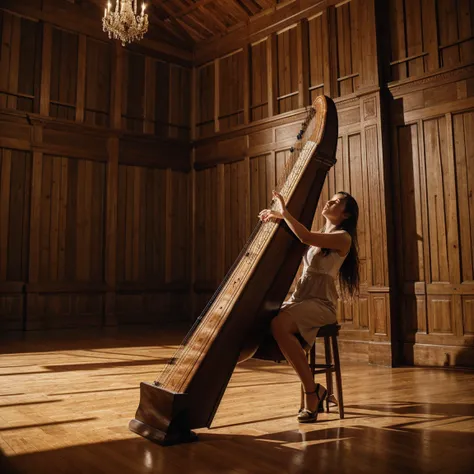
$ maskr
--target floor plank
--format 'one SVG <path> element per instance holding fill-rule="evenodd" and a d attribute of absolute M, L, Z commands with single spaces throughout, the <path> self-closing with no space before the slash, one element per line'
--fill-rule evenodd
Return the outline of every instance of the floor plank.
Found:
<path fill-rule="evenodd" d="M 152 334 L 148 331 L 111 336 L 77 337 L 1 342 L 0 367 L 0 472 L 33 473 L 209 473 L 376 473 L 461 473 L 474 472 L 474 372 L 467 370 L 449 370 L 404 367 L 393 369 L 343 361 L 343 376 L 346 418 L 340 421 L 337 412 L 320 414 L 318 423 L 298 426 L 295 417 L 299 403 L 299 384 L 291 368 L 284 364 L 247 361 L 236 369 L 211 428 L 198 430 L 200 442 L 164 448 L 153 444 L 129 431 L 127 426 L 138 405 L 139 382 L 154 380 L 181 341 L 182 333 L 178 330 Z"/>

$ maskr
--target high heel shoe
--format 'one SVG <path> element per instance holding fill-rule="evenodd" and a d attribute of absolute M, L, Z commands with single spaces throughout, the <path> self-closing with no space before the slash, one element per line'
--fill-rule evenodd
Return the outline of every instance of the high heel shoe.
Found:
<path fill-rule="evenodd" d="M 321 386 L 318 382 L 314 391 L 310 392 L 303 392 L 307 395 L 312 394 L 316 394 L 318 399 L 318 403 L 315 410 L 311 411 L 305 408 L 300 411 L 297 417 L 298 423 L 309 423 L 317 421 L 318 413 L 319 411 L 323 411 L 323 403 L 326 398 L 328 393 L 325 388 L 323 392 L 320 396 L 320 390 Z"/>

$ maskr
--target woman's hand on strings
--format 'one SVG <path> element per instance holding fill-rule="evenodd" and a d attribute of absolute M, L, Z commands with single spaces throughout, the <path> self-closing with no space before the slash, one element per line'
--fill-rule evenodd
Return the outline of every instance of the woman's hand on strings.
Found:
<path fill-rule="evenodd" d="M 281 211 L 266 209 L 262 210 L 259 214 L 259 219 L 264 222 L 268 222 L 271 219 L 275 219 L 280 220 L 284 218 L 283 214 L 286 210 L 286 205 L 284 199 L 280 194 L 273 190 L 273 196 L 279 204 Z"/>
<path fill-rule="evenodd" d="M 260 212 L 258 216 L 261 221 L 266 222 L 270 221 L 272 219 L 280 220 L 283 219 L 283 215 L 279 212 L 274 210 L 269 209 L 265 209 Z"/>

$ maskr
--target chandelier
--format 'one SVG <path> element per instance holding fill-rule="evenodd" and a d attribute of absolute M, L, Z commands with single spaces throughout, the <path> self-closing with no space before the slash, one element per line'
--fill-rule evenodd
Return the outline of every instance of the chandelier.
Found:
<path fill-rule="evenodd" d="M 116 0 L 115 11 L 112 10 L 111 2 L 109 1 L 102 20 L 103 27 L 103 31 L 108 33 L 109 38 L 120 39 L 123 46 L 127 43 L 141 40 L 148 29 L 148 16 L 145 12 L 145 4 L 142 2 L 141 14 L 137 16 L 137 6 L 138 0 Z"/>

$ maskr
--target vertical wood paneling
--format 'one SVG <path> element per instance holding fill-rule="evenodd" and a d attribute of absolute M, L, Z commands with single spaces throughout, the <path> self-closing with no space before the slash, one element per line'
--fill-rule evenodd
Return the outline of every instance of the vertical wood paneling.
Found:
<path fill-rule="evenodd" d="M 218 196 L 218 169 L 214 167 L 196 173 L 196 281 L 216 285 L 222 276 L 220 266 L 218 263 L 220 246 L 218 240 L 222 235 L 217 229 L 223 226 L 224 222 L 220 221 L 218 215 L 218 208 L 225 196 Z"/>
<path fill-rule="evenodd" d="M 244 82 L 243 78 L 244 74 L 244 52 L 240 50 L 219 60 L 219 118 L 220 130 L 224 131 L 237 125 L 242 124 L 244 120 L 244 91 L 243 93 Z"/>
<path fill-rule="evenodd" d="M 10 49 L 13 19 L 12 15 L 2 10 L 0 18 L 2 22 L 1 29 L 2 37 L 0 61 L 0 107 L 5 108 L 7 104 L 8 92 L 10 83 L 9 79 L 10 61 L 11 54 Z"/>
<path fill-rule="evenodd" d="M 474 13 L 474 7 L 470 0 L 444 0 L 435 2 L 426 0 L 390 0 L 389 5 L 390 32 L 391 42 L 391 63 L 392 79 L 397 80 L 421 75 L 426 72 L 434 71 L 439 67 L 450 67 L 471 62 L 474 57 L 474 39 L 472 39 L 474 28 L 471 19 Z"/>
<path fill-rule="evenodd" d="M 124 75 L 126 64 L 125 51 L 117 41 L 113 47 L 112 66 L 112 74 L 113 80 L 112 80 L 111 103 L 111 124 L 112 128 L 117 129 L 121 128 L 122 124 L 123 93 L 124 83 L 126 83 Z"/>
<path fill-rule="evenodd" d="M 422 30 L 421 26 L 422 22 L 421 1 L 417 0 L 415 1 L 409 1 L 405 3 L 406 15 L 407 57 L 412 57 L 417 56 L 423 53 L 423 43 Z M 415 76 L 423 74 L 424 70 L 424 66 L 423 57 L 419 57 L 414 59 L 407 61 L 408 71 L 408 76 Z"/>
<path fill-rule="evenodd" d="M 84 120 L 86 124 L 109 127 L 110 119 L 111 73 L 112 62 L 111 45 L 107 43 L 100 42 L 88 37 L 86 47 L 87 52 L 86 59 L 85 109 Z"/>
<path fill-rule="evenodd" d="M 179 138 L 185 140 L 189 140 L 190 136 L 190 100 L 191 74 L 189 69 L 174 65 L 171 65 L 170 72 L 170 88 L 169 121 L 170 125 L 169 130 L 169 135 L 174 138 Z"/>
<path fill-rule="evenodd" d="M 276 39 L 277 59 L 277 68 L 276 72 L 277 78 L 277 92 L 278 113 L 286 112 L 298 108 L 298 57 L 297 34 L 297 27 L 295 26 L 278 34 Z"/>
<path fill-rule="evenodd" d="M 81 123 L 84 121 L 85 107 L 86 72 L 87 49 L 87 41 L 85 35 L 79 35 L 78 50 L 78 66 L 77 89 L 76 95 L 77 99 L 76 110 L 76 121 Z"/>
<path fill-rule="evenodd" d="M 18 91 L 17 110 L 39 113 L 39 92 L 41 73 L 41 39 L 39 23 L 23 18 L 21 20 L 21 38 L 19 54 Z"/>
<path fill-rule="evenodd" d="M 156 97 L 155 99 L 156 89 L 156 61 L 148 56 L 145 62 L 145 97 L 144 101 L 145 105 L 145 127 L 144 129 L 145 133 L 154 133 L 155 127 Z"/>
<path fill-rule="evenodd" d="M 77 34 L 53 28 L 52 33 L 51 66 L 50 103 L 50 115 L 57 118 L 69 120 L 74 120 L 75 116 L 77 89 L 78 62 L 79 39 Z M 49 54 L 49 50 L 44 53 Z"/>
<path fill-rule="evenodd" d="M 268 114 L 269 118 L 279 113 L 278 108 L 278 73 L 277 75 L 278 67 L 278 60 L 277 37 L 276 33 L 273 33 L 267 38 L 266 45 L 267 76 Z"/>
<path fill-rule="evenodd" d="M 386 270 L 383 263 L 384 261 L 383 254 L 384 250 L 383 235 L 383 220 L 382 211 L 383 195 L 380 188 L 382 184 L 379 175 L 381 171 L 378 166 L 378 138 L 376 126 L 366 127 L 363 133 L 366 154 L 367 168 L 367 189 L 370 189 L 370 208 L 368 212 L 371 232 L 371 272 L 368 276 L 369 282 L 373 285 L 384 285 L 385 281 Z"/>
<path fill-rule="evenodd" d="M 421 190 L 423 185 L 420 179 L 418 133 L 417 124 L 399 128 L 398 135 L 398 167 L 400 174 L 400 206 L 403 210 L 401 226 L 402 239 L 399 245 L 404 254 L 400 255 L 403 266 L 403 278 L 405 282 L 415 282 L 425 279 L 424 262 L 423 243 L 419 236 L 423 235 L 422 216 Z"/>
<path fill-rule="evenodd" d="M 441 66 L 452 66 L 460 62 L 460 54 L 459 45 L 453 43 L 459 39 L 457 8 L 457 0 L 445 0 L 437 2 L 438 10 L 439 39 L 441 49 Z"/>
<path fill-rule="evenodd" d="M 298 107 L 304 107 L 310 104 L 309 85 L 309 66 L 308 23 L 305 19 L 298 22 L 297 29 L 297 43 L 298 75 Z"/>
<path fill-rule="evenodd" d="M 39 278 L 41 282 L 78 281 L 99 282 L 103 280 L 104 253 L 103 249 L 104 231 L 105 173 L 105 164 L 48 155 L 44 155 L 42 166 L 39 245 L 40 243 Z"/>
<path fill-rule="evenodd" d="M 449 270 L 447 240 L 447 231 L 445 217 L 446 204 L 445 199 L 444 181 L 443 176 L 446 171 L 445 163 L 446 149 L 442 146 L 444 141 L 441 140 L 441 133 L 446 130 L 445 117 L 441 118 L 429 120 L 424 122 L 424 134 L 427 180 L 427 186 L 428 200 L 431 204 L 428 209 L 428 215 L 430 234 L 431 273 L 429 281 L 436 282 L 449 282 Z"/>
<path fill-rule="evenodd" d="M 136 166 L 118 165 L 117 216 L 116 278 L 118 283 L 129 282 L 146 282 L 151 285 L 155 282 L 164 282 L 166 266 L 165 254 L 166 224 L 166 171 Z M 178 181 L 176 194 L 183 193 L 176 203 L 179 209 L 185 209 L 183 202 L 187 197 L 187 193 L 183 191 L 183 184 Z M 172 224 L 174 217 L 181 219 L 186 218 L 172 211 L 171 220 Z M 181 236 L 176 240 L 182 245 Z M 180 259 L 176 264 L 181 270 Z M 183 229 L 184 239 L 187 233 Z M 171 260 L 176 255 L 174 251 Z"/>
<path fill-rule="evenodd" d="M 227 271 L 237 257 L 244 245 L 248 237 L 248 202 L 249 197 L 247 160 L 240 161 L 225 165 L 224 169 L 225 181 L 225 256 L 225 267 Z"/>
<path fill-rule="evenodd" d="M 170 111 L 169 112 L 170 104 L 170 65 L 160 61 L 156 61 L 155 66 L 155 114 L 154 112 L 155 120 L 155 133 L 157 136 L 164 137 L 168 136 L 168 123 Z"/>
<path fill-rule="evenodd" d="M 185 282 L 189 274 L 189 267 L 188 263 L 189 255 L 189 231 L 188 226 L 189 222 L 188 213 L 189 209 L 188 182 L 189 175 L 181 172 L 172 172 L 171 212 L 172 212 L 170 221 L 171 227 L 171 239 L 172 243 L 171 248 L 172 255 L 171 282 Z"/>
<path fill-rule="evenodd" d="M 268 117 L 268 79 L 267 56 L 267 40 L 251 45 L 251 59 L 250 72 L 251 76 L 250 81 L 250 85 L 251 91 L 250 96 L 251 112 L 250 116 L 252 121 L 259 120 Z"/>
<path fill-rule="evenodd" d="M 10 46 L 10 59 L 9 68 L 8 89 L 12 94 L 7 97 L 7 108 L 17 109 L 18 80 L 21 37 L 21 19 L 16 16 L 12 16 L 12 27 L 9 48 Z"/>
<path fill-rule="evenodd" d="M 214 117 L 215 99 L 214 95 L 215 79 L 214 62 L 209 64 L 198 69 L 197 80 L 197 96 L 198 100 L 197 113 L 197 132 L 200 137 L 208 135 L 214 131 Z"/>
<path fill-rule="evenodd" d="M 123 73 L 124 83 L 122 90 L 122 127 L 128 130 L 136 132 L 144 132 L 144 99 L 145 77 L 145 57 L 140 54 L 133 53 L 127 50 L 124 56 L 122 75 Z"/>
<path fill-rule="evenodd" d="M 11 160 L 11 150 L 2 149 L 1 166 L 0 185 L 0 253 L 1 257 L 0 264 L 0 280 L 6 280 L 7 274 L 8 250 L 8 224 L 10 220 L 10 193 L 11 169 L 12 165 Z"/>
<path fill-rule="evenodd" d="M 474 281 L 474 204 L 473 199 L 474 177 L 474 139 L 472 131 L 474 128 L 474 112 L 471 111 L 460 114 L 454 115 L 453 120 L 454 147 L 455 165 L 455 177 L 457 189 L 457 209 L 460 225 L 459 230 L 461 261 L 461 273 L 460 277 L 462 282 Z"/>
<path fill-rule="evenodd" d="M 366 221 L 367 209 L 368 204 L 365 199 L 364 192 L 364 169 L 362 160 L 361 139 L 360 133 L 348 136 L 349 158 L 349 167 L 350 171 L 349 186 L 345 190 L 351 193 L 356 200 L 359 206 L 358 235 L 360 267 L 361 273 L 360 275 L 362 284 L 368 284 L 368 278 L 366 270 L 368 261 L 367 244 L 370 234 L 370 230 Z"/>
<path fill-rule="evenodd" d="M 59 198 L 58 234 L 58 272 L 57 276 L 60 281 L 66 280 L 66 241 L 67 233 L 68 197 L 68 158 L 61 158 L 60 160 L 61 168 Z"/>
<path fill-rule="evenodd" d="M 338 95 L 341 96 L 353 93 L 359 86 L 359 80 L 361 60 L 359 42 L 361 41 L 359 33 L 359 6 L 360 0 L 352 0 L 336 7 L 335 14 L 337 37 L 337 67 Z M 372 58 L 368 55 L 362 59 L 369 62 Z M 366 8 L 365 4 L 361 9 Z"/>
<path fill-rule="evenodd" d="M 39 96 L 38 91 L 40 79 L 39 75 L 40 49 L 39 23 L 22 18 L 3 11 L 0 17 L 0 32 L 2 43 L 0 50 L 0 108 L 7 108 L 30 112 L 38 112 Z"/>
<path fill-rule="evenodd" d="M 324 85 L 325 80 L 324 77 L 325 59 L 326 57 L 324 43 L 324 38 L 323 19 L 325 19 L 325 15 L 321 14 L 308 21 L 309 47 L 309 81 L 310 95 L 311 103 L 319 95 L 323 94 L 325 90 Z"/>

